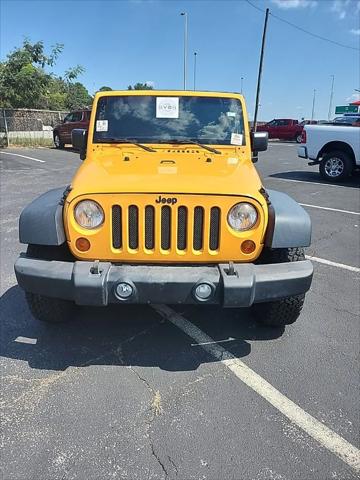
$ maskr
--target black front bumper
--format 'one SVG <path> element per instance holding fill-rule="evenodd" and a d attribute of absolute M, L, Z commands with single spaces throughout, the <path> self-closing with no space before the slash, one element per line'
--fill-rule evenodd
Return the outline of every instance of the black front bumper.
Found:
<path fill-rule="evenodd" d="M 264 265 L 246 264 L 234 264 L 233 271 L 227 264 L 186 266 L 178 265 L 155 266 L 151 265 L 118 265 L 107 262 L 87 262 L 83 261 L 69 262 L 38 260 L 21 255 L 15 263 L 15 272 L 19 286 L 26 291 L 46 296 L 71 300 L 80 305 L 107 305 L 111 303 L 154 304 L 197 304 L 202 303 L 223 305 L 225 307 L 247 307 L 255 303 L 277 300 L 286 297 L 304 293 L 310 289 L 313 272 L 312 263 L 308 260 L 296 262 Z M 195 290 L 200 283 L 205 283 L 211 287 L 211 297 L 205 301 L 196 297 Z M 121 299 L 116 293 L 116 288 L 120 282 L 124 282 L 132 287 L 133 293 L 128 299 Z"/>

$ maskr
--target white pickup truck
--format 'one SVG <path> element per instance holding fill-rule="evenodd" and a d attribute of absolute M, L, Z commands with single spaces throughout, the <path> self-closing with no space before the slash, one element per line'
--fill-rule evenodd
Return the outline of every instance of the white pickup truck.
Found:
<path fill-rule="evenodd" d="M 360 128 L 356 126 L 336 125 L 306 125 L 303 131 L 302 138 L 302 145 L 298 147 L 298 156 L 311 160 L 308 165 L 319 165 L 319 171 L 321 176 L 326 180 L 335 182 L 342 180 L 351 175 L 354 170 L 360 168 Z"/>

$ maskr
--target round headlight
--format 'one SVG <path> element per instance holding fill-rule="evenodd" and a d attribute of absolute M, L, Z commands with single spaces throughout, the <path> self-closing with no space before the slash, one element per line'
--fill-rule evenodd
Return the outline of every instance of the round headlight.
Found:
<path fill-rule="evenodd" d="M 104 214 L 103 210 L 100 205 L 96 202 L 91 200 L 83 200 L 78 203 L 75 208 L 74 213 L 74 217 L 77 222 L 81 227 L 89 229 L 93 229 L 99 227 L 104 221 Z"/>
<path fill-rule="evenodd" d="M 249 203 L 243 202 L 235 205 L 230 209 L 227 218 L 228 223 L 231 228 L 237 231 L 243 231 L 251 229 L 255 225 L 257 221 L 258 216 L 256 208 Z"/>

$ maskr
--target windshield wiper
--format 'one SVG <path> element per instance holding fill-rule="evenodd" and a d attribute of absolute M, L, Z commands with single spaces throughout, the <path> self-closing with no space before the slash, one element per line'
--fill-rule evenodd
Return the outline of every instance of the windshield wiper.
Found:
<path fill-rule="evenodd" d="M 111 137 L 106 137 L 108 138 L 97 139 L 97 142 L 102 143 L 117 143 L 121 144 L 128 143 L 135 145 L 147 151 L 151 152 L 155 152 L 157 151 L 150 147 L 137 142 L 131 139 L 123 139 L 125 138 L 119 139 Z"/>
<path fill-rule="evenodd" d="M 222 153 L 218 150 L 198 142 L 191 139 L 169 139 L 167 140 L 162 140 L 158 142 L 161 143 L 180 144 L 189 144 L 196 145 L 216 154 L 220 154 Z"/>

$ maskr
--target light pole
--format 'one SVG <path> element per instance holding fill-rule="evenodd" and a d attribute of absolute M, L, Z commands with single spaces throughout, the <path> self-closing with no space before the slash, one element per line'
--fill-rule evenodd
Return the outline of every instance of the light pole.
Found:
<path fill-rule="evenodd" d="M 253 124 L 253 131 L 256 132 L 257 128 L 257 120 L 259 104 L 260 96 L 261 79 L 262 75 L 263 60 L 264 54 L 266 37 L 267 27 L 269 12 L 269 8 L 266 8 L 266 12 L 265 16 L 263 32 L 262 39 L 262 43 L 260 57 L 258 76 L 256 96 L 255 104 L 255 108 Z"/>
<path fill-rule="evenodd" d="M 196 75 L 197 59 L 197 52 L 194 52 L 194 74 L 193 89 L 195 92 L 196 88 Z"/>
<path fill-rule="evenodd" d="M 312 109 L 311 120 L 314 120 L 315 104 L 316 93 L 316 89 L 314 89 L 313 92 L 313 96 Z"/>
<path fill-rule="evenodd" d="M 244 77 L 241 77 L 241 92 L 239 93 L 243 94 L 243 83 Z"/>
<path fill-rule="evenodd" d="M 331 88 L 329 104 L 328 119 L 330 121 L 332 106 L 333 99 L 334 87 L 334 75 L 331 75 L 332 79 Z"/>
<path fill-rule="evenodd" d="M 184 67 L 183 65 L 184 71 L 183 86 L 184 90 L 186 90 L 187 72 L 187 53 L 188 33 L 188 16 L 187 12 L 182 12 L 180 16 L 184 16 L 185 21 L 184 22 L 184 57 L 183 61 L 184 63 Z"/>

